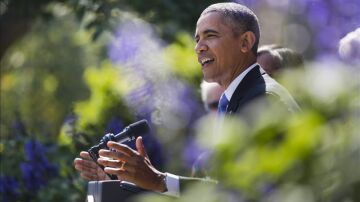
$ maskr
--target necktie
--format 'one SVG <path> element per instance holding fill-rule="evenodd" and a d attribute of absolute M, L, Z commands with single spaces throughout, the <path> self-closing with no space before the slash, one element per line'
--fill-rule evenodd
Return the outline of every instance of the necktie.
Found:
<path fill-rule="evenodd" d="M 229 102 L 226 97 L 225 94 L 223 94 L 220 99 L 218 107 L 218 113 L 220 114 L 224 114 L 226 111 L 227 107 L 229 103 Z"/>

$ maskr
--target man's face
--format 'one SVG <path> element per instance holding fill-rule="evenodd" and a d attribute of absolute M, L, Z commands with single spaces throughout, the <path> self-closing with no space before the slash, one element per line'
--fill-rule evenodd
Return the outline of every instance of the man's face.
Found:
<path fill-rule="evenodd" d="M 197 54 L 199 63 L 201 64 L 204 80 L 208 82 L 217 82 L 223 85 L 231 81 L 236 68 L 241 64 L 243 56 L 240 49 L 241 44 L 240 41 L 240 36 L 235 36 L 230 26 L 225 23 L 220 13 L 216 12 L 210 12 L 200 17 L 197 23 L 195 36 L 196 42 L 195 50 Z"/>

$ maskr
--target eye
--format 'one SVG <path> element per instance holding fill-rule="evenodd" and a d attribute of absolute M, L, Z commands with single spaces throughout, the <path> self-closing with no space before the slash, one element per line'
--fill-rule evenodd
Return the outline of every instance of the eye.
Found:
<path fill-rule="evenodd" d="M 199 38 L 201 37 L 197 36 L 196 35 L 195 40 L 197 44 L 199 42 Z"/>

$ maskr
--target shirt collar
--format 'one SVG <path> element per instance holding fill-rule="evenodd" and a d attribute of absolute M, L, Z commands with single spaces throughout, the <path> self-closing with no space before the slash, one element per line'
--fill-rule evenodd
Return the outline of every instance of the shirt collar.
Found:
<path fill-rule="evenodd" d="M 230 101 L 232 96 L 235 91 L 237 87 L 249 71 L 253 69 L 254 67 L 258 65 L 258 63 L 254 63 L 239 75 L 233 80 L 225 91 L 224 93 L 227 99 Z"/>

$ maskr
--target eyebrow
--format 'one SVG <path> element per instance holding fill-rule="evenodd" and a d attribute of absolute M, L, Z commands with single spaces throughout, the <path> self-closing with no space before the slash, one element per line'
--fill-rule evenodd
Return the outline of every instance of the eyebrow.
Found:
<path fill-rule="evenodd" d="M 207 29 L 205 30 L 201 33 L 206 34 L 212 33 L 219 34 L 219 32 L 215 30 L 211 29 Z M 197 33 L 194 38 L 195 38 L 195 39 L 199 37 L 199 36 Z"/>

